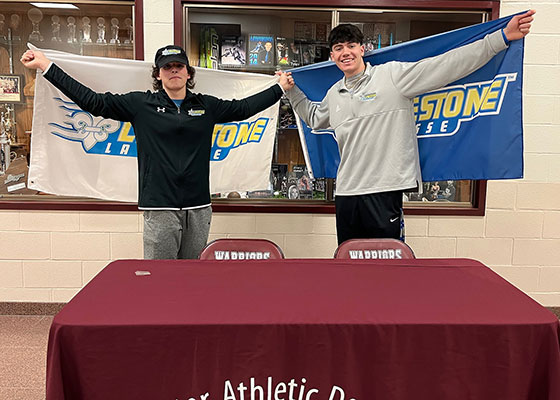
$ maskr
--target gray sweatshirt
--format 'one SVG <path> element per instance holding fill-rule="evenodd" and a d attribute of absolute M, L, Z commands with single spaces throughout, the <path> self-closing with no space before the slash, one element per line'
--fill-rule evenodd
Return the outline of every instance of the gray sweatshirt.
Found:
<path fill-rule="evenodd" d="M 472 73 L 483 66 L 498 53 L 507 48 L 500 29 L 475 42 L 449 51 L 443 54 L 415 62 L 390 62 L 380 65 L 372 66 L 368 63 L 364 74 L 352 89 L 347 88 L 343 78 L 332 86 L 320 104 L 312 104 L 297 86 L 285 93 L 298 115 L 313 129 L 334 129 L 340 152 L 341 159 L 338 170 L 336 195 L 359 195 L 420 187 L 421 179 L 413 102 L 416 96 L 445 86 Z"/>

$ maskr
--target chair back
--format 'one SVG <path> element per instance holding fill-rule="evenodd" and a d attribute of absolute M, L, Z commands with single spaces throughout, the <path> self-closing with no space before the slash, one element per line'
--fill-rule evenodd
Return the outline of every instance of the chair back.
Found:
<path fill-rule="evenodd" d="M 206 245 L 199 255 L 199 259 L 204 260 L 224 260 L 228 261 L 241 260 L 255 260 L 278 259 L 283 259 L 284 255 L 280 247 L 270 240 L 264 239 L 247 239 L 226 238 L 215 240 Z"/>
<path fill-rule="evenodd" d="M 406 259 L 415 258 L 414 253 L 410 247 L 402 241 L 394 239 L 375 239 L 351 239 L 346 241 L 339 245 L 334 254 L 334 258 L 341 259 L 358 259 L 362 260 L 373 259 Z"/>

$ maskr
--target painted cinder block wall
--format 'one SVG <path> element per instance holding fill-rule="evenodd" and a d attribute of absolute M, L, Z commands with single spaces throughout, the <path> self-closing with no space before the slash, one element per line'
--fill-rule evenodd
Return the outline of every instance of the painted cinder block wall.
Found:
<path fill-rule="evenodd" d="M 526 39 L 524 105 L 525 137 L 525 176 L 524 180 L 494 181 L 488 183 L 487 210 L 485 217 L 408 217 L 406 221 L 408 242 L 418 257 L 466 257 L 480 260 L 545 306 L 560 306 L 560 23 L 560 1 L 542 1 L 528 2 L 502 1 L 501 16 L 531 8 L 537 9 L 537 17 L 531 35 Z M 0 210 L 0 302 L 26 301 L 37 302 L 66 302 L 108 263 L 116 259 L 142 257 L 142 215 L 137 212 L 102 212 L 22 211 Z M 274 241 L 282 247 L 287 257 L 332 257 L 336 244 L 334 216 L 318 214 L 271 214 L 215 213 L 209 239 L 221 237 L 263 237 Z M 144 1 L 144 30 L 146 59 L 151 60 L 158 48 L 173 41 L 173 3 L 168 0 Z"/>

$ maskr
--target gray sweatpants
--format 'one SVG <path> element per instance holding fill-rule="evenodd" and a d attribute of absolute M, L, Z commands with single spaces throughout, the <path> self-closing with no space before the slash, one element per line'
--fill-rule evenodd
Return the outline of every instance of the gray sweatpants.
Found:
<path fill-rule="evenodd" d="M 144 231 L 143 235 L 144 253 L 144 259 L 196 259 L 201 251 L 207 243 L 211 220 L 212 211 L 211 206 L 202 208 L 178 211 L 162 210 L 148 210 L 144 211 Z"/>

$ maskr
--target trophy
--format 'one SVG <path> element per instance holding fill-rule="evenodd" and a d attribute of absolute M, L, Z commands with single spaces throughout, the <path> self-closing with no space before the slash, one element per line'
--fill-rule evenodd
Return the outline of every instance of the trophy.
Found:
<path fill-rule="evenodd" d="M 116 18 L 112 18 L 111 21 L 111 36 L 110 43 L 112 44 L 116 44 L 120 43 L 119 36 L 118 38 L 119 32 L 119 20 Z"/>
<path fill-rule="evenodd" d="M 56 15 L 55 15 L 51 17 L 52 25 L 51 23 L 52 33 L 51 41 L 54 42 L 60 42 L 62 41 L 60 37 L 60 18 Z"/>
<path fill-rule="evenodd" d="M 10 115 L 13 110 L 9 106 L 5 106 L 3 111 L 0 114 L 0 174 L 4 174 L 7 170 L 10 164 L 11 156 L 11 151 L 10 146 L 14 139 L 10 133 L 13 129 L 14 126 L 10 117 Z"/>
<path fill-rule="evenodd" d="M 17 14 L 12 14 L 10 18 L 10 26 L 12 30 L 12 41 L 21 41 L 21 38 L 18 33 L 21 20 L 21 17 Z"/>
<path fill-rule="evenodd" d="M 74 44 L 78 42 L 76 35 L 76 25 L 75 23 L 76 21 L 74 17 L 71 16 L 67 18 L 67 24 L 68 34 L 67 43 Z"/>
<path fill-rule="evenodd" d="M 91 37 L 91 31 L 90 18 L 86 16 L 82 18 L 83 39 L 82 42 L 85 43 L 90 43 L 92 42 Z"/>
<path fill-rule="evenodd" d="M 2 126 L 4 131 L 7 135 L 8 140 L 10 144 L 17 143 L 17 139 L 16 134 L 14 120 L 14 109 L 8 105 L 4 105 L 5 110 L 2 114 L 1 120 Z"/>
<path fill-rule="evenodd" d="M 5 174 L 9 166 L 10 162 L 10 154 L 11 150 L 9 141 L 3 129 L 0 133 L 0 175 Z"/>
<path fill-rule="evenodd" d="M 131 18 L 125 18 L 124 22 L 125 28 L 127 32 L 127 37 L 124 42 L 126 44 L 132 44 L 133 42 L 133 33 L 132 22 Z"/>
<path fill-rule="evenodd" d="M 97 30 L 98 38 L 96 42 L 96 43 L 101 44 L 106 44 L 105 35 L 106 26 L 105 25 L 105 20 L 103 17 L 99 17 L 98 19 L 97 17 Z"/>
<path fill-rule="evenodd" d="M 39 9 L 35 8 L 31 8 L 27 14 L 32 23 L 32 31 L 27 39 L 30 41 L 44 41 L 43 37 L 40 32 L 40 23 L 43 18 L 43 13 Z"/>

